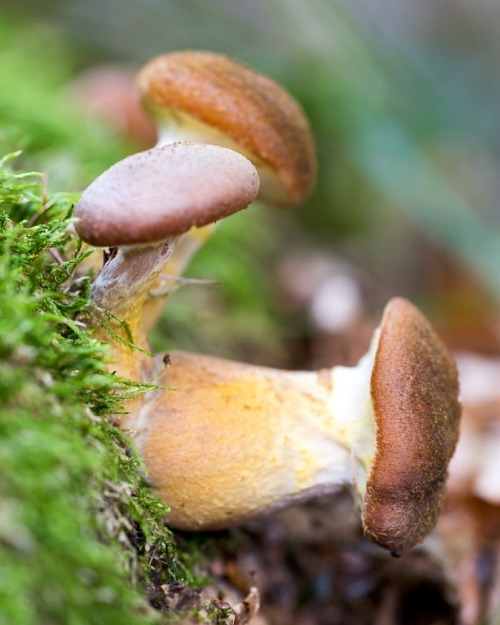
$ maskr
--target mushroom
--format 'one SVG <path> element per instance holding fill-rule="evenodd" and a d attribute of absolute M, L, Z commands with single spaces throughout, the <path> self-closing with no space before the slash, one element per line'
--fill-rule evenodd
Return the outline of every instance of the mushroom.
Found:
<path fill-rule="evenodd" d="M 171 509 L 166 522 L 184 530 L 215 530 L 239 524 L 290 505 L 333 492 L 347 484 L 353 486 L 360 497 L 364 532 L 371 540 L 398 555 L 422 540 L 434 525 L 441 509 L 448 463 L 457 443 L 460 413 L 456 367 L 447 350 L 426 319 L 409 301 L 398 298 L 389 301 L 368 352 L 355 367 L 337 367 L 311 372 L 290 372 L 225 360 L 210 356 L 177 352 L 169 353 L 169 366 L 158 374 L 157 382 L 173 390 L 154 390 L 129 424 L 154 486 Z"/>
<path fill-rule="evenodd" d="M 231 150 L 216 146 L 185 143 L 178 143 L 135 154 L 115 164 L 94 181 L 82 194 L 73 214 L 78 219 L 76 230 L 84 241 L 93 245 L 112 247 L 104 266 L 91 288 L 91 302 L 96 313 L 96 339 L 111 340 L 113 358 L 118 373 L 135 381 L 148 380 L 153 360 L 144 354 L 140 357 L 130 344 L 147 351 L 148 344 L 142 325 L 142 308 L 150 290 L 169 259 L 178 236 L 194 226 L 203 226 L 245 208 L 252 202 L 258 191 L 259 181 L 255 168 L 246 158 Z"/>
<path fill-rule="evenodd" d="M 308 121 L 302 109 L 293 97 L 274 81 L 243 64 L 224 55 L 203 51 L 193 50 L 162 55 L 149 61 L 137 74 L 137 84 L 142 100 L 159 127 L 159 143 L 164 144 L 179 140 L 207 143 L 228 147 L 245 155 L 257 168 L 261 182 L 260 197 L 273 204 L 286 205 L 299 203 L 309 195 L 314 182 L 316 166 L 313 141 Z"/>
<path fill-rule="evenodd" d="M 224 55 L 203 51 L 191 51 L 166 54 L 152 59 L 137 74 L 137 84 L 143 104 L 159 127 L 159 146 L 179 139 L 224 146 L 244 154 L 256 167 L 261 181 L 260 196 L 263 201 L 276 205 L 292 205 L 302 202 L 310 193 L 315 180 L 316 163 L 313 139 L 307 118 L 297 101 L 274 81 L 243 64 Z M 175 276 L 182 272 L 194 253 L 213 232 L 213 225 L 198 231 L 192 231 L 185 235 L 165 273 Z M 154 325 L 164 303 L 157 297 L 148 301 L 145 311 L 145 325 L 149 328 Z M 162 291 L 166 295 L 176 286 L 167 280 Z M 157 284 L 156 291 L 162 292 Z"/>

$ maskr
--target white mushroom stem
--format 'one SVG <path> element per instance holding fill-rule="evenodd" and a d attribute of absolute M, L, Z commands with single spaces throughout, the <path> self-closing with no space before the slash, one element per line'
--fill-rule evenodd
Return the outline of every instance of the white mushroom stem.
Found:
<path fill-rule="evenodd" d="M 121 246 L 112 251 L 113 256 L 106 262 L 91 288 L 91 296 L 92 304 L 99 310 L 113 311 L 113 315 L 118 318 L 127 320 L 132 334 L 142 326 L 141 318 L 143 305 L 152 286 L 157 280 L 171 256 L 176 243 L 177 237 L 173 237 L 165 241 L 145 246 Z"/>
<path fill-rule="evenodd" d="M 186 233 L 179 237 L 173 247 L 172 254 L 167 260 L 163 267 L 161 274 L 172 276 L 182 276 L 186 268 L 193 257 L 200 248 L 212 234 L 216 226 L 215 222 L 200 228 L 193 227 Z M 156 324 L 163 308 L 166 298 L 179 288 L 181 282 L 172 280 L 164 281 L 161 275 L 156 275 L 156 279 L 151 284 L 149 291 L 149 297 L 145 300 L 142 315 L 143 330 L 148 333 Z"/>
<path fill-rule="evenodd" d="M 95 313 L 102 322 L 96 331 L 95 336 L 98 340 L 108 341 L 111 334 L 116 334 L 124 340 L 144 350 L 150 350 L 143 324 L 143 307 L 150 291 L 156 283 L 160 274 L 171 256 L 177 237 L 173 237 L 158 244 L 130 246 L 121 246 L 112 250 L 112 256 L 108 259 L 91 288 L 91 302 Z M 134 347 L 112 340 L 111 366 L 118 375 L 137 381 L 148 381 L 152 370 L 152 361 L 150 357 L 140 355 Z"/>
<path fill-rule="evenodd" d="M 157 383 L 168 386 L 173 390 L 153 392 L 128 425 L 138 449 L 145 461 L 152 483 L 171 508 L 168 524 L 188 530 L 215 529 L 230 526 L 315 496 L 334 492 L 346 484 L 354 487 L 362 499 L 365 493 L 367 478 L 375 451 L 375 424 L 370 396 L 370 379 L 377 342 L 375 338 L 369 352 L 355 368 L 337 367 L 316 372 L 291 372 L 233 362 L 213 357 L 176 352 L 170 355 L 171 364 L 158 378 Z"/>
<path fill-rule="evenodd" d="M 92 286 L 91 293 L 93 304 L 103 309 L 112 310 L 115 316 L 126 318 L 135 317 L 139 313 L 152 283 L 154 283 L 163 270 L 165 264 L 171 257 L 177 237 L 172 238 L 166 241 L 145 246 L 122 246 L 117 248 L 113 255 L 104 265 L 102 270 Z"/>

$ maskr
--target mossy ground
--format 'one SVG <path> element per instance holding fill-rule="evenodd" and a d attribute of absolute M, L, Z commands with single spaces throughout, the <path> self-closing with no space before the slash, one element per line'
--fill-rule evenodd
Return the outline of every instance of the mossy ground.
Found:
<path fill-rule="evenodd" d="M 157 622 L 157 616 L 147 608 L 140 587 L 150 583 L 148 569 L 160 571 L 165 583 L 186 575 L 176 558 L 172 537 L 162 522 L 167 508 L 152 495 L 138 468 L 139 460 L 129 449 L 125 438 L 106 416 L 120 411 L 123 397 L 142 391 L 107 373 L 103 362 L 104 349 L 76 318 L 87 310 L 87 279 L 74 280 L 75 268 L 83 256 L 68 231 L 73 195 L 45 196 L 43 178 L 35 174 L 15 174 L 5 158 L 0 169 L 0 396 L 0 622 L 19 625 L 116 623 L 141 624 Z"/>

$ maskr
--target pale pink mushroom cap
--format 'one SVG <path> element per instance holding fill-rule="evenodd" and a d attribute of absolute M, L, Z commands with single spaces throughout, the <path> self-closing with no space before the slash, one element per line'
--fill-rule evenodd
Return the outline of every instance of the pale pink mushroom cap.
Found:
<path fill-rule="evenodd" d="M 259 188 L 259 179 L 255 168 L 248 159 L 229 149 L 207 144 L 196 144 L 180 142 L 134 154 L 115 164 L 95 180 L 82 194 L 75 208 L 74 215 L 79 220 L 76 229 L 80 237 L 89 244 L 100 246 L 132 245 L 152 243 L 182 234 L 193 226 L 200 227 L 218 220 L 247 207 L 254 200 Z"/>

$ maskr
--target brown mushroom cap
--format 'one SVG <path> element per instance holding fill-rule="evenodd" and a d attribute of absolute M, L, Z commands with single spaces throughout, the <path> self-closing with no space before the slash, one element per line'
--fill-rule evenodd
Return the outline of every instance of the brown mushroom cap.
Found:
<path fill-rule="evenodd" d="M 186 51 L 163 55 L 151 60 L 138 74 L 137 83 L 142 99 L 146 105 L 174 110 L 190 116 L 219 131 L 249 152 L 249 157 L 265 163 L 276 174 L 282 188 L 280 200 L 281 204 L 294 204 L 303 200 L 310 192 L 314 182 L 316 166 L 313 142 L 308 122 L 299 104 L 282 88 L 273 81 L 250 68 L 223 55 L 201 51 Z M 262 197 L 275 202 L 277 197 L 268 198 L 263 184 Z"/>
<path fill-rule="evenodd" d="M 110 246 L 151 243 L 181 234 L 193 226 L 200 227 L 243 209 L 251 203 L 258 192 L 259 184 L 258 174 L 248 159 L 230 149 L 204 144 L 176 143 L 132 155 L 114 165 L 95 180 L 83 193 L 75 208 L 74 216 L 80 219 L 75 228 L 81 238 L 92 245 Z"/>
<path fill-rule="evenodd" d="M 454 452 L 459 432 L 460 408 L 458 400 L 458 379 L 456 367 L 446 348 L 423 315 L 408 301 L 397 298 L 389 301 L 384 313 L 376 356 L 371 378 L 371 392 L 376 422 L 376 454 L 368 479 L 363 508 L 364 531 L 369 538 L 395 554 L 399 554 L 422 540 L 436 522 L 442 506 L 448 464 Z"/>

